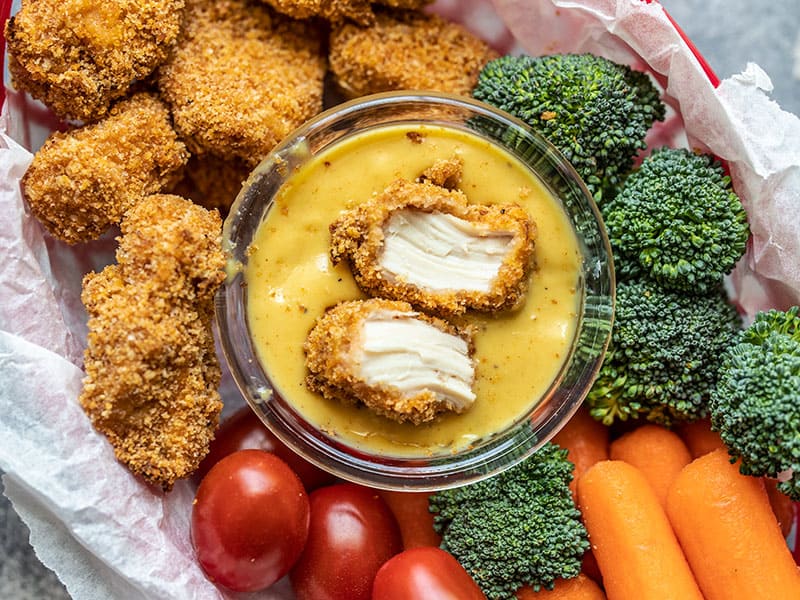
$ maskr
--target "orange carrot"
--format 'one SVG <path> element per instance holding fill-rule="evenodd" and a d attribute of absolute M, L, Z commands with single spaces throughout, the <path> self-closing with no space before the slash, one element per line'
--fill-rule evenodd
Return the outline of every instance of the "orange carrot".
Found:
<path fill-rule="evenodd" d="M 704 600 L 662 506 L 644 475 L 635 467 L 625 462 L 608 460 L 597 463 L 580 478 L 578 484 L 578 501 L 608 597 L 614 600 Z"/>
<path fill-rule="evenodd" d="M 777 489 L 777 480 L 764 478 L 764 482 L 772 510 L 781 528 L 782 536 L 787 537 L 791 530 L 795 516 L 795 503 L 786 495 Z"/>
<path fill-rule="evenodd" d="M 667 501 L 667 513 L 705 596 L 707 600 L 764 600 L 800 598 L 800 574 L 773 514 L 762 479 L 741 475 L 736 464 L 731 464 L 726 450 L 718 449 L 693 461 L 681 472 L 670 490 Z"/>
<path fill-rule="evenodd" d="M 433 516 L 428 509 L 428 494 L 423 492 L 410 492 L 379 490 L 379 494 L 388 505 L 396 518 L 400 528 L 404 550 L 416 547 L 425 546 L 439 546 L 442 537 L 433 528 Z"/>
<path fill-rule="evenodd" d="M 516 594 L 517 600 L 606 600 L 606 596 L 600 587 L 589 577 L 582 573 L 576 577 L 569 579 L 560 579 L 556 581 L 553 590 L 545 590 L 543 589 L 538 592 L 527 586 L 519 590 Z"/>
<path fill-rule="evenodd" d="M 647 424 L 623 435 L 610 444 L 610 459 L 621 460 L 638 468 L 652 486 L 660 502 L 664 505 L 669 487 L 676 476 L 692 459 L 689 450 L 677 434 L 659 425 Z"/>
<path fill-rule="evenodd" d="M 608 448 L 609 432 L 608 427 L 591 417 L 586 407 L 581 407 L 575 414 L 553 438 L 553 442 L 568 450 L 568 459 L 574 464 L 573 477 L 570 487 L 574 496 L 579 477 L 596 462 L 608 459 Z"/>
<path fill-rule="evenodd" d="M 688 448 L 693 458 L 697 458 L 707 453 L 720 448 L 725 448 L 725 445 L 717 432 L 712 430 L 709 418 L 681 424 L 677 429 L 677 433 L 681 437 Z"/>

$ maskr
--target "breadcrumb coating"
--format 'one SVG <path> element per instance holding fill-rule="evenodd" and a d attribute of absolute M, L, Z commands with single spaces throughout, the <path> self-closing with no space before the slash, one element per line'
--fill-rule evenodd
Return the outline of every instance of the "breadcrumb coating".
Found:
<path fill-rule="evenodd" d="M 113 101 L 125 95 L 133 83 L 148 77 L 164 59 L 179 34 L 185 0 L 25 0 L 17 14 L 7 21 L 5 29 L 9 67 L 14 87 L 27 92 L 44 103 L 60 118 L 89 122 L 103 118 Z"/>
<path fill-rule="evenodd" d="M 116 263 L 83 278 L 82 300 L 89 315 L 87 348 L 85 354 L 85 377 L 79 401 L 96 429 L 109 439 L 118 460 L 149 483 L 170 490 L 176 480 L 191 475 L 206 454 L 216 428 L 222 406 L 218 391 L 221 375 L 212 333 L 213 295 L 224 278 L 220 216 L 182 198 L 169 195 L 151 195 L 131 210 L 122 223 Z"/>
<path fill-rule="evenodd" d="M 53 132 L 36 153 L 22 180 L 23 192 L 32 212 L 53 236 L 71 244 L 96 239 L 112 225 L 118 224 L 125 212 L 147 195 L 167 190 L 181 177 L 183 168 L 188 158 L 188 152 L 173 129 L 167 107 L 151 93 L 138 93 L 130 98 L 116 103 L 104 120 L 65 132 Z"/>
<path fill-rule="evenodd" d="M 350 20 L 361 25 L 370 25 L 374 23 L 374 17 L 371 0 L 262 0 L 280 12 L 297 19 L 303 19 L 317 17 L 336 23 L 346 20 Z M 378 0 L 377 4 L 387 5 L 395 8 L 418 9 L 430 3 L 431 0 Z"/>
<path fill-rule="evenodd" d="M 172 110 L 176 128 L 193 154 L 200 155 L 207 153 L 226 159 L 239 158 L 254 167 L 288 133 L 321 110 L 326 60 L 322 53 L 320 36 L 312 24 L 283 16 L 261 3 L 244 0 L 190 0 L 187 4 L 187 15 L 184 30 L 169 59 L 159 70 L 158 81 L 160 91 Z"/>
<path fill-rule="evenodd" d="M 485 205 L 469 204 L 466 195 L 460 190 L 448 190 L 429 182 L 414 182 L 398 179 L 382 192 L 341 215 L 330 227 L 331 237 L 330 255 L 334 265 L 347 259 L 358 285 L 369 295 L 408 302 L 420 309 L 445 316 L 462 314 L 468 309 L 489 312 L 514 309 L 524 301 L 533 264 L 536 229 L 534 222 L 524 209 L 514 203 Z M 496 273 L 491 281 L 488 291 L 453 287 L 436 289 L 420 286 L 388 271 L 384 266 L 388 227 L 394 215 L 409 209 L 427 213 L 449 215 L 478 227 L 483 237 L 497 231 L 506 234 L 509 240 Z M 449 250 L 441 260 L 432 254 L 429 261 L 430 269 L 447 269 L 447 261 L 452 259 Z"/>
<path fill-rule="evenodd" d="M 431 386 L 406 393 L 393 384 L 367 382 L 361 372 L 366 359 L 362 354 L 365 342 L 364 323 L 376 314 L 379 318 L 419 320 L 450 336 L 456 336 L 463 341 L 469 362 L 474 351 L 472 330 L 457 327 L 446 321 L 417 312 L 408 303 L 377 298 L 339 303 L 318 318 L 304 345 L 308 373 L 305 383 L 310 390 L 321 394 L 327 399 L 347 404 L 362 403 L 377 414 L 396 421 L 418 424 L 430 421 L 443 412 L 449 411 L 462 412 L 471 406 L 471 402 L 459 406 Z M 396 369 L 396 376 L 408 375 L 414 364 Z M 467 383 L 470 387 L 474 382 L 474 365 L 470 379 Z"/>
<path fill-rule="evenodd" d="M 364 28 L 351 23 L 343 23 L 333 28 L 330 37 L 329 62 L 336 81 L 346 95 L 353 97 L 379 92 L 408 89 L 437 91 L 463 95 L 470 94 L 484 65 L 498 56 L 486 43 L 459 25 L 432 14 L 413 11 L 377 11 L 374 25 Z"/>

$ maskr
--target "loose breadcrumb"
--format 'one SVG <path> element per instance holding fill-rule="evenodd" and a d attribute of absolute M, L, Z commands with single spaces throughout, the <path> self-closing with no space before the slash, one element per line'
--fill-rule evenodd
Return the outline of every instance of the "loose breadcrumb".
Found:
<path fill-rule="evenodd" d="M 330 256 L 334 264 L 347 260 L 358 284 L 368 295 L 406 301 L 421 309 L 445 316 L 461 314 L 468 309 L 489 312 L 513 309 L 521 305 L 529 285 L 529 276 L 533 265 L 536 230 L 535 223 L 522 207 L 515 203 L 485 205 L 469 204 L 466 195 L 458 189 L 449 190 L 429 182 L 414 182 L 398 179 L 379 194 L 344 213 L 330 226 L 331 236 Z M 414 209 L 428 213 L 443 213 L 491 230 L 507 232 L 511 241 L 488 291 L 461 289 L 427 289 L 386 272 L 381 263 L 386 247 L 386 227 L 394 214 L 405 209 Z"/>
<path fill-rule="evenodd" d="M 463 412 L 472 405 L 457 406 L 445 396 L 429 387 L 410 394 L 402 392 L 392 384 L 372 384 L 366 381 L 360 372 L 364 358 L 360 356 L 359 345 L 364 342 L 363 323 L 375 313 L 382 313 L 394 318 L 407 318 L 420 320 L 431 325 L 446 334 L 460 337 L 466 345 L 467 356 L 471 358 L 474 349 L 471 330 L 457 327 L 444 320 L 417 312 L 408 303 L 377 298 L 339 303 L 318 318 L 305 343 L 306 363 L 309 373 L 305 380 L 308 388 L 328 399 L 348 404 L 362 403 L 375 413 L 396 421 L 419 424 L 433 420 L 437 415 L 447 411 Z M 407 369 L 398 369 L 397 376 L 411 376 Z M 474 372 L 468 384 L 474 383 Z"/>
<path fill-rule="evenodd" d="M 179 32 L 185 0 L 25 0 L 18 13 L 7 21 L 5 29 L 10 70 L 13 85 L 45 103 L 55 114 L 64 119 L 94 121 L 103 117 L 114 100 L 125 95 L 133 83 L 147 77 L 166 57 Z"/>
<path fill-rule="evenodd" d="M 159 70 L 159 89 L 171 108 L 177 129 L 193 154 L 207 153 L 226 159 L 239 158 L 254 167 L 287 134 L 321 110 L 326 60 L 321 51 L 320 35 L 310 23 L 291 19 L 278 13 L 261 3 L 244 0 L 190 0 L 187 4 L 187 16 L 184 30 L 170 58 Z"/>
<path fill-rule="evenodd" d="M 140 93 L 117 103 L 102 121 L 64 132 L 53 132 L 36 153 L 22 181 L 24 194 L 32 212 L 55 237 L 72 244 L 97 238 L 112 225 L 118 224 L 124 213 L 147 195 L 167 190 L 181 177 L 183 168 L 188 158 L 188 152 L 173 129 L 167 107 L 151 93 Z"/>
<path fill-rule="evenodd" d="M 381 11 L 376 13 L 375 25 L 364 28 L 351 23 L 343 23 L 333 29 L 330 36 L 329 60 L 336 82 L 346 95 L 352 97 L 385 91 L 409 89 L 438 91 L 468 96 L 477 81 L 478 75 L 483 66 L 498 55 L 486 43 L 457 24 L 449 22 L 435 15 L 414 11 Z"/>
<path fill-rule="evenodd" d="M 117 263 L 84 277 L 82 299 L 89 315 L 84 384 L 79 401 L 96 429 L 108 437 L 118 459 L 146 481 L 169 491 L 176 480 L 191 475 L 207 452 L 217 426 L 222 405 L 218 391 L 221 374 L 212 333 L 213 297 L 223 278 L 224 258 L 221 249 L 221 221 L 218 215 L 177 196 L 155 195 L 146 198 L 129 212 L 122 224 Z"/>

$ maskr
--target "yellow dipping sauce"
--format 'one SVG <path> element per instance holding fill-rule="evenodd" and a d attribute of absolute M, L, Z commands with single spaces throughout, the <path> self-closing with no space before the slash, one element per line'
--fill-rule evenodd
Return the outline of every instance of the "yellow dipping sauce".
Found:
<path fill-rule="evenodd" d="M 337 439 L 362 450 L 387 456 L 420 457 L 457 451 L 510 425 L 541 401 L 556 380 L 572 346 L 581 296 L 579 242 L 565 212 L 529 168 L 505 151 L 474 134 L 453 128 L 413 124 L 384 126 L 353 135 L 324 150 L 292 174 L 276 195 L 274 204 L 254 237 L 244 274 L 247 285 L 247 317 L 257 354 L 277 393 L 284 397 L 303 417 Z M 329 257 L 329 226 L 339 214 L 378 193 L 398 177 L 413 180 L 437 160 L 455 156 L 463 160 L 463 175 L 459 186 L 473 204 L 518 202 L 536 222 L 535 266 L 525 304 L 518 310 L 497 315 L 469 314 L 463 319 L 477 325 L 475 404 L 462 415 L 448 414 L 424 425 L 401 424 L 374 414 L 362 406 L 346 406 L 309 391 L 305 385 L 306 370 L 303 344 L 317 317 L 337 302 L 364 297 L 345 263 L 333 266 Z"/>

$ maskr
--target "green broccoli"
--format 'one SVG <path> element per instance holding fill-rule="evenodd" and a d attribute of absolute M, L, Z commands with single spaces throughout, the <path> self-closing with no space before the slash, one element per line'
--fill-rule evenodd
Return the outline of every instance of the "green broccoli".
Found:
<path fill-rule="evenodd" d="M 695 294 L 666 290 L 651 279 L 623 281 L 617 285 L 617 304 L 609 348 L 597 378 L 586 399 L 591 415 L 609 425 L 618 420 L 641 418 L 668 426 L 675 422 L 696 420 L 708 415 L 708 396 L 716 384 L 719 358 L 722 352 L 732 344 L 741 329 L 741 322 L 738 314 L 720 287 L 708 292 Z"/>
<path fill-rule="evenodd" d="M 558 54 L 541 57 L 521 56 L 505 56 L 489 62 L 482 70 L 473 93 L 474 97 L 509 113 L 523 121 L 551 142 L 572 164 L 596 199 L 612 196 L 632 168 L 634 157 L 645 145 L 645 136 L 655 120 L 664 120 L 665 108 L 659 97 L 659 92 L 646 74 L 592 54 Z"/>
<path fill-rule="evenodd" d="M 619 194 L 601 207 L 616 261 L 617 273 L 624 278 L 642 272 L 657 280 L 662 286 L 681 290 L 705 290 L 716 286 L 732 269 L 744 252 L 749 233 L 746 214 L 740 200 L 730 187 L 730 178 L 725 175 L 721 165 L 708 155 L 696 154 L 684 149 L 661 148 L 653 152 L 626 180 Z"/>
<path fill-rule="evenodd" d="M 778 489 L 796 501 L 800 499 L 800 310 L 796 305 L 787 311 L 772 310 L 759 313 L 737 341 L 722 355 L 719 381 L 710 398 L 711 426 L 719 432 L 733 459 L 741 459 L 740 471 L 746 475 L 774 477 L 779 479 Z"/>
<path fill-rule="evenodd" d="M 489 600 L 514 599 L 516 591 L 524 585 L 552 589 L 555 579 L 576 577 L 580 572 L 582 558 L 589 546 L 587 534 L 568 487 L 572 477 L 573 465 L 567 458 L 567 451 L 552 443 L 547 443 L 529 458 L 516 466 L 484 480 L 459 488 L 437 492 L 429 498 L 429 507 L 434 516 L 434 528 L 443 535 L 441 547 L 455 556 L 480 586 Z"/>

